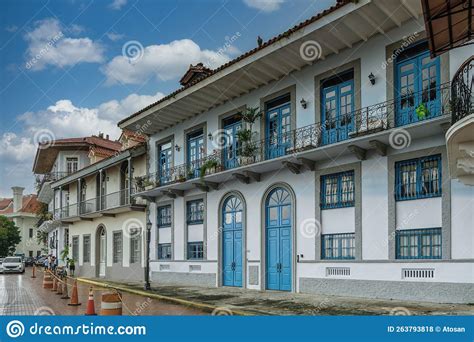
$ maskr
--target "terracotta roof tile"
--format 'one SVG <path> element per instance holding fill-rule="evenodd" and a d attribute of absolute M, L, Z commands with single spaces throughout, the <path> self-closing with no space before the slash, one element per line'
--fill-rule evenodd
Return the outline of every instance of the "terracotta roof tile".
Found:
<path fill-rule="evenodd" d="M 22 207 L 19 211 L 25 213 L 30 213 L 35 214 L 37 210 L 41 205 L 37 200 L 37 196 L 33 194 L 23 196 L 22 201 Z M 0 201 L 0 214 L 10 214 L 14 213 L 13 210 L 13 198 L 5 198 Z"/>

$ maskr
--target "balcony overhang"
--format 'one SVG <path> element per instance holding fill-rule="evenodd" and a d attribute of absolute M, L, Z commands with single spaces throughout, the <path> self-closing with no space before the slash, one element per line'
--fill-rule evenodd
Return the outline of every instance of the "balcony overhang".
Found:
<path fill-rule="evenodd" d="M 458 179 L 463 183 L 467 185 L 474 185 L 474 118 L 474 114 L 470 114 L 453 124 L 446 133 L 446 140 L 448 159 L 449 170 L 452 178 Z"/>
<path fill-rule="evenodd" d="M 401 127 L 397 127 L 379 132 L 356 137 L 336 143 L 289 154 L 285 156 L 227 170 L 206 176 L 201 179 L 194 179 L 183 182 L 177 182 L 134 194 L 134 196 L 145 198 L 152 200 L 164 197 L 176 197 L 183 196 L 185 191 L 197 188 L 195 184 L 201 182 L 205 187 L 206 183 L 216 184 L 219 189 L 219 185 L 233 179 L 239 180 L 246 183 L 258 182 L 263 174 L 289 168 L 292 173 L 298 173 L 314 170 L 320 162 L 338 158 L 347 155 L 353 155 L 360 160 L 365 159 L 366 153 L 370 150 L 380 155 L 386 155 L 388 149 L 395 149 L 404 148 L 409 146 L 394 145 L 393 141 L 398 130 L 403 135 L 402 139 L 407 138 L 409 142 L 440 134 L 444 134 L 450 121 L 450 115 L 443 115 L 436 118 Z M 207 191 L 212 191 L 214 188 L 208 187 Z"/>
<path fill-rule="evenodd" d="M 272 39 L 273 43 L 249 53 L 232 61 L 201 81 L 187 88 L 183 88 L 124 120 L 119 123 L 119 127 L 141 132 L 151 135 L 169 128 L 182 122 L 275 81 L 331 55 L 337 54 L 377 34 L 383 34 L 411 19 L 419 19 L 422 14 L 421 4 L 417 1 L 402 1 L 363 0 L 347 4 L 308 24 L 303 23 L 300 27 Z M 319 57 L 314 59 L 300 52 L 305 46 Z"/>
<path fill-rule="evenodd" d="M 92 221 L 97 218 L 104 217 L 115 217 L 115 216 L 123 213 L 135 211 L 138 212 L 143 212 L 147 209 L 145 204 L 133 204 L 131 205 L 124 205 L 92 212 L 91 213 L 83 214 L 76 216 L 66 217 L 61 219 L 61 222 L 69 224 L 73 224 L 74 222 L 83 221 Z"/>
<path fill-rule="evenodd" d="M 424 19 L 430 50 L 433 57 L 441 54 L 451 49 L 472 43 L 474 28 L 473 12 L 474 2 L 471 0 L 422 0 Z"/>
<path fill-rule="evenodd" d="M 53 198 L 54 194 L 52 189 L 51 186 L 51 182 L 44 182 L 41 187 L 41 188 L 38 193 L 37 200 L 42 203 L 49 204 Z"/>

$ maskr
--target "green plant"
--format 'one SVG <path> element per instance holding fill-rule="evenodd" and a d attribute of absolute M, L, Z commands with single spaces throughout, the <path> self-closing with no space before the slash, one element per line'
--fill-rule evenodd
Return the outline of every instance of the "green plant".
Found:
<path fill-rule="evenodd" d="M 206 175 L 206 171 L 215 168 L 219 165 L 218 161 L 214 159 L 209 159 L 201 166 L 200 171 L 200 178 L 202 179 Z"/>
<path fill-rule="evenodd" d="M 426 118 L 429 114 L 429 110 L 424 103 L 422 103 L 415 109 L 418 119 L 420 119 L 421 120 Z"/>
<path fill-rule="evenodd" d="M 143 182 L 143 186 L 145 187 L 152 186 L 157 186 L 157 185 L 154 181 L 147 179 L 146 178 Z"/>
<path fill-rule="evenodd" d="M 144 185 L 145 178 L 143 176 L 139 176 L 134 178 L 135 183 L 138 190 L 141 191 L 143 190 L 145 186 Z"/>
<path fill-rule="evenodd" d="M 15 225 L 15 223 L 8 218 L 4 216 L 0 215 L 0 257 L 5 257 L 11 255 L 15 252 L 16 245 L 20 243 L 21 241 L 20 229 Z"/>
<path fill-rule="evenodd" d="M 247 107 L 241 114 L 242 116 L 242 120 L 247 123 L 251 125 L 253 125 L 256 121 L 262 114 L 262 113 L 259 109 L 259 107 Z"/>
<path fill-rule="evenodd" d="M 69 254 L 69 247 L 67 246 L 61 251 L 60 255 L 61 259 L 64 262 L 65 261 Z"/>
<path fill-rule="evenodd" d="M 248 129 L 241 129 L 236 133 L 238 140 L 238 141 L 242 143 L 251 141 L 252 135 L 252 131 Z"/>

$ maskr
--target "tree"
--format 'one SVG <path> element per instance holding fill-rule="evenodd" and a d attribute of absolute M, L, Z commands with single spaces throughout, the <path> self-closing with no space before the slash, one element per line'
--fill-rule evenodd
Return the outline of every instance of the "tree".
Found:
<path fill-rule="evenodd" d="M 16 245 L 20 243 L 21 237 L 19 228 L 15 226 L 14 222 L 10 220 L 6 217 L 0 215 L 0 257 L 4 257 L 10 255 L 14 253 L 16 248 Z"/>

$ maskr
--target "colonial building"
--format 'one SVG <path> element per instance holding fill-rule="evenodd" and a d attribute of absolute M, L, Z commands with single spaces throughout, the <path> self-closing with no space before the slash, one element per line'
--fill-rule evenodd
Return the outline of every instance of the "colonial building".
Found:
<path fill-rule="evenodd" d="M 0 198 L 0 215 L 4 216 L 12 220 L 19 229 L 20 231 L 21 239 L 20 243 L 16 246 L 15 255 L 21 255 L 33 257 L 41 255 L 45 246 L 38 239 L 38 233 L 36 225 L 38 221 L 36 216 L 36 212 L 40 204 L 37 202 L 37 196 L 33 194 L 27 195 L 23 195 L 24 188 L 16 186 L 12 188 L 13 198 Z"/>
<path fill-rule="evenodd" d="M 146 186 L 140 186 L 130 199 L 143 198 L 148 200 L 147 220 L 151 225 L 150 272 L 153 283 L 240 287 L 248 289 L 449 302 L 474 302 L 474 219 L 473 188 L 452 178 L 458 174 L 448 162 L 445 133 L 449 128 L 457 99 L 452 96 L 450 83 L 457 71 L 472 55 L 472 47 L 462 47 L 434 57 L 430 54 L 420 1 L 361 0 L 356 2 L 343 1 L 214 70 L 193 65 L 183 78 L 180 89 L 119 122 L 121 128 L 149 135 Z M 104 178 L 95 166 L 81 177 L 96 198 Z M 72 227 L 79 236 L 78 226 L 86 223 L 90 230 L 106 218 L 99 209 L 84 222 L 79 217 Z M 70 198 L 75 198 L 78 175 L 54 184 L 69 187 Z M 101 241 L 98 233 L 91 230 L 88 245 L 93 255 Z M 80 247 L 79 260 L 91 267 L 102 259 L 89 254 L 85 263 Z M 472 98 L 470 94 L 466 114 L 472 121 Z M 107 241 L 113 241 L 110 227 L 106 223 Z M 474 167 L 468 165 L 462 171 L 472 175 Z M 89 203 L 85 194 L 79 202 Z M 97 200 L 92 199 L 92 206 L 97 209 Z"/>

